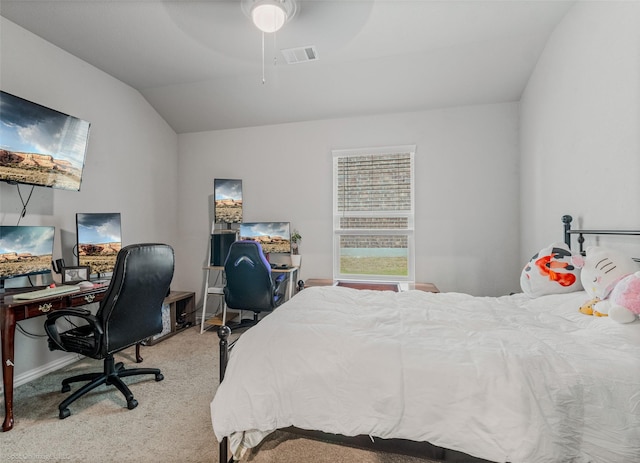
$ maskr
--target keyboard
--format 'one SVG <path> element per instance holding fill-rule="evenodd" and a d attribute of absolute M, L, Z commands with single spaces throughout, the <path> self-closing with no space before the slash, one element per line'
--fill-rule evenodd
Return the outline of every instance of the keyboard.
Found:
<path fill-rule="evenodd" d="M 79 291 L 81 288 L 76 285 L 62 285 L 51 288 L 49 287 L 42 289 L 28 292 L 20 293 L 13 295 L 14 300 L 30 300 L 48 297 L 71 292 Z"/>
<path fill-rule="evenodd" d="M 278 269 L 283 270 L 290 269 L 291 267 L 285 264 L 279 264 L 271 263 L 270 265 L 271 269 Z"/>

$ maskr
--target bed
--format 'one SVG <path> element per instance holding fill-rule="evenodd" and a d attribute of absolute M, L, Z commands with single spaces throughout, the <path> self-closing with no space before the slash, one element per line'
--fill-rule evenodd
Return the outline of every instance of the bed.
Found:
<path fill-rule="evenodd" d="M 369 436 L 373 439 L 393 439 L 422 442 L 494 462 L 588 462 L 627 463 L 640 461 L 640 321 L 625 325 L 582 314 L 577 310 L 588 296 L 582 291 L 531 298 L 521 293 L 500 297 L 474 297 L 459 293 L 397 292 L 361 290 L 335 286 L 307 288 L 239 337 L 227 359 L 229 330 L 221 327 L 221 383 L 211 404 L 212 427 L 220 443 L 220 462 L 227 461 L 227 448 L 237 459 L 275 430 L 292 427 L 343 436 Z M 565 221 L 565 237 L 572 232 Z"/>

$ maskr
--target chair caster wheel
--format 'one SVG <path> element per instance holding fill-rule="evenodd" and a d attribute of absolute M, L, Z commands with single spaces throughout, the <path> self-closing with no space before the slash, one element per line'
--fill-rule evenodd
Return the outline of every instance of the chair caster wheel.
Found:
<path fill-rule="evenodd" d="M 155 380 L 156 382 L 161 381 L 165 378 L 164 377 L 161 373 L 159 373 L 155 375 Z"/>
<path fill-rule="evenodd" d="M 64 419 L 70 416 L 70 410 L 67 408 L 60 410 L 59 415 L 59 419 Z"/>
<path fill-rule="evenodd" d="M 70 385 L 66 384 L 63 384 L 62 387 L 61 391 L 62 393 L 69 392 L 71 388 L 70 389 Z"/>
<path fill-rule="evenodd" d="M 137 400 L 133 399 L 131 399 L 131 400 L 127 402 L 127 407 L 130 411 L 138 406 L 138 404 Z"/>

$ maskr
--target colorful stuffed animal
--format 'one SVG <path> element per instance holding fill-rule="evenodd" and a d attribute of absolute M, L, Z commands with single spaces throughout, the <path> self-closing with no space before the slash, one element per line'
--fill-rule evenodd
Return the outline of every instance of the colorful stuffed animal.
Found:
<path fill-rule="evenodd" d="M 625 277 L 617 283 L 607 299 L 596 304 L 594 309 L 602 313 L 607 313 L 610 318 L 619 323 L 630 323 L 636 320 L 640 315 L 640 271 L 639 271 Z"/>
<path fill-rule="evenodd" d="M 580 270 L 572 264 L 572 254 L 568 246 L 564 243 L 554 243 L 535 254 L 525 266 L 521 273 L 520 283 L 522 291 L 531 298 L 552 294 L 566 293 L 581 290 Z"/>
<path fill-rule="evenodd" d="M 629 323 L 635 321 L 640 314 L 640 272 L 636 263 L 628 256 L 618 251 L 603 247 L 592 246 L 586 249 L 586 258 L 574 257 L 573 262 L 578 267 L 582 267 L 581 276 L 582 285 L 590 298 L 579 310 L 583 313 L 589 313 L 589 306 L 592 306 L 592 315 L 606 316 L 619 323 Z"/>

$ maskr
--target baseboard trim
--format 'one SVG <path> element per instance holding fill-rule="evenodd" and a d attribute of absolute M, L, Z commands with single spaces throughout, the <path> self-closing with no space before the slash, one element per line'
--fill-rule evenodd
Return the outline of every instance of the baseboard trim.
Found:
<path fill-rule="evenodd" d="M 83 358 L 80 354 L 70 354 L 66 356 L 55 360 L 46 364 L 15 376 L 14 379 L 14 388 L 30 382 L 47 374 L 65 367 Z M 0 392 L 4 394 L 4 389 L 0 387 Z"/>

